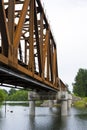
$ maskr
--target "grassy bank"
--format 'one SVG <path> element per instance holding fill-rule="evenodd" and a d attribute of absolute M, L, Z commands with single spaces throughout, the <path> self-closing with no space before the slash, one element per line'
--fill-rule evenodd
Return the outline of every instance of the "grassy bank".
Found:
<path fill-rule="evenodd" d="M 74 102 L 74 104 L 73 105 L 77 108 L 87 108 L 87 97 L 83 98 L 81 98 L 81 100 Z"/>

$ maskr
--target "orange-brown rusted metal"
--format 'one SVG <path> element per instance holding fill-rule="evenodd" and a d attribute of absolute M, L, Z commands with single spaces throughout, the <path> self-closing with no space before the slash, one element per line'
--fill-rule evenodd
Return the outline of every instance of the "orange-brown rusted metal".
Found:
<path fill-rule="evenodd" d="M 50 28 L 49 24 L 46 17 L 42 6 L 40 0 L 1 0 L 0 3 L 0 64 L 1 64 L 5 65 L 25 74 L 38 81 L 48 85 L 53 88 L 57 90 L 59 89 L 59 81 L 57 63 L 57 53 L 56 44 L 51 31 Z M 64 88 L 64 84 L 63 87 L 61 88 Z"/>

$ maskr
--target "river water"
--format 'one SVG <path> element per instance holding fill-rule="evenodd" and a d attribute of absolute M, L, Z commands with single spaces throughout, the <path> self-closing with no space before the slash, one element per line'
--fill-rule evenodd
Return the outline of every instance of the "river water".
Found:
<path fill-rule="evenodd" d="M 25 106 L 21 106 L 15 105 L 17 106 L 7 105 L 6 108 L 6 114 L 5 111 L 5 106 L 3 105 L 0 109 L 0 130 L 87 130 L 87 110 L 80 110 L 73 108 L 70 109 L 68 113 L 68 116 L 62 117 L 58 114 L 59 110 L 57 110 L 57 108 L 50 109 L 46 107 L 36 107 L 36 115 L 35 117 L 31 116 L 29 116 L 29 108 Z"/>

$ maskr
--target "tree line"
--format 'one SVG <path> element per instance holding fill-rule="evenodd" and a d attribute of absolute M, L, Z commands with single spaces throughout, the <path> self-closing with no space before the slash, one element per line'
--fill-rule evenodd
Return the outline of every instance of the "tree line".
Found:
<path fill-rule="evenodd" d="M 0 89 L 0 102 L 5 101 L 3 100 L 10 101 L 27 101 L 28 99 L 28 91 L 24 90 L 17 90 L 13 88 L 8 91 L 4 89 Z"/>

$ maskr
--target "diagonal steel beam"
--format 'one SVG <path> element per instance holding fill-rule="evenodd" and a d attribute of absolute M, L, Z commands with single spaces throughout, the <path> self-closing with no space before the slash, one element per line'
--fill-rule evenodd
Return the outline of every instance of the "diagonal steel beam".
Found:
<path fill-rule="evenodd" d="M 22 32 L 22 30 L 25 19 L 28 8 L 29 4 L 30 4 L 30 0 L 25 0 L 23 6 L 21 13 L 21 15 L 19 19 L 19 20 L 15 34 L 14 39 L 14 47 L 17 48 L 19 44 L 20 39 Z"/>

